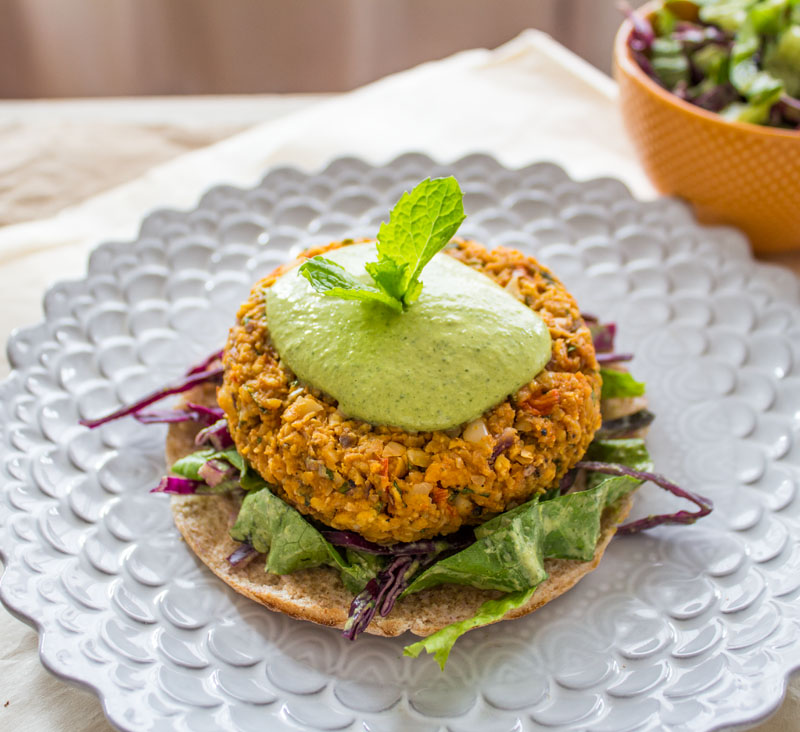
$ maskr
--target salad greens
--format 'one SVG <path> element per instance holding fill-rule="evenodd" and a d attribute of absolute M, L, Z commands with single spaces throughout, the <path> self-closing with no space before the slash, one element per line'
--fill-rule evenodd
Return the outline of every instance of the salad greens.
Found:
<path fill-rule="evenodd" d="M 542 561 L 547 557 L 588 561 L 593 557 L 600 529 L 600 519 L 603 508 L 642 482 L 627 478 L 619 481 L 607 477 L 588 490 L 560 495 L 545 501 L 535 498 L 484 523 L 475 530 L 476 542 L 466 549 L 438 562 L 418 576 L 404 592 L 404 596 L 442 583 L 464 584 L 483 589 L 494 589 L 508 592 L 526 589 L 548 578 Z M 618 440 L 593 443 L 593 447 L 587 455 L 645 470 L 652 467 L 643 440 Z"/>
<path fill-rule="evenodd" d="M 627 372 L 609 368 L 601 368 L 600 372 L 602 379 L 602 388 L 601 399 L 620 398 L 642 396 L 645 392 L 645 384 L 636 380 L 631 374 Z"/>
<path fill-rule="evenodd" d="M 390 213 L 390 221 L 381 223 L 377 238 L 378 260 L 364 265 L 374 285 L 368 284 L 346 271 L 339 265 L 318 255 L 303 264 L 299 271 L 317 291 L 325 295 L 348 299 L 370 300 L 381 303 L 399 312 L 413 303 L 420 295 L 423 284 L 418 277 L 432 257 L 447 245 L 464 219 L 463 196 L 456 179 L 451 176 L 446 178 L 426 179 L 402 196 Z"/>
<path fill-rule="evenodd" d="M 432 655 L 443 671 L 453 646 L 460 637 L 470 630 L 500 621 L 511 611 L 525 605 L 534 595 L 536 586 L 522 590 L 508 593 L 498 598 L 490 600 L 482 604 L 474 616 L 451 624 L 428 636 L 419 641 L 404 648 L 404 655 L 414 658 L 418 657 L 423 650 Z"/>
<path fill-rule="evenodd" d="M 493 533 L 489 524 L 505 518 L 509 514 L 521 511 L 533 516 L 539 528 L 535 535 L 519 537 L 528 545 L 528 551 L 539 554 L 542 572 L 535 582 L 523 587 L 515 587 L 505 596 L 484 602 L 473 617 L 454 623 L 403 649 L 405 655 L 416 657 L 424 650 L 433 655 L 443 669 L 453 645 L 459 637 L 469 630 L 501 620 L 510 611 L 525 604 L 533 595 L 538 584 L 548 578 L 543 566 L 543 558 L 562 558 L 589 561 L 594 555 L 603 510 L 623 495 L 634 489 L 644 481 L 626 476 L 607 477 L 597 473 L 589 473 L 587 490 L 561 496 L 539 503 L 536 499 L 483 525 L 481 529 L 489 527 L 489 535 Z M 640 469 L 649 469 L 652 465 L 642 439 L 595 442 L 589 453 L 594 457 L 610 459 L 616 463 Z M 418 582 L 439 565 L 435 565 L 409 586 L 406 593 L 432 585 Z M 437 564 L 444 564 L 459 556 L 457 554 Z M 459 582 L 453 578 L 442 578 L 441 582 Z M 469 552 L 471 547 L 460 554 Z"/>
<path fill-rule="evenodd" d="M 634 18 L 634 30 L 628 41 L 632 53 L 643 70 L 657 82 L 681 98 L 728 119 L 792 129 L 800 128 L 800 0 L 665 0 L 653 16 L 653 23 L 626 10 Z"/>
<path fill-rule="evenodd" d="M 472 544 L 439 560 L 444 544 L 432 541 L 429 556 L 404 553 L 401 545 L 388 566 L 386 556 L 347 547 L 344 556 L 307 518 L 273 494 L 265 481 L 251 476 L 238 518 L 230 533 L 234 539 L 266 555 L 265 571 L 284 575 L 305 568 L 328 566 L 338 570 L 347 589 L 356 594 L 349 638 L 364 630 L 376 610 L 386 615 L 396 599 L 446 582 L 506 592 L 503 597 L 484 603 L 474 617 L 460 621 L 405 649 L 407 654 L 415 656 L 425 649 L 443 666 L 455 640 L 470 629 L 500 620 L 506 613 L 528 601 L 538 585 L 549 577 L 543 565 L 546 557 L 590 561 L 594 556 L 603 510 L 644 481 L 629 475 L 606 475 L 592 471 L 587 474 L 586 489 L 543 500 L 537 498 L 493 518 L 475 529 Z M 642 439 L 622 439 L 593 441 L 585 459 L 641 471 L 652 470 L 652 463 Z M 227 460 L 245 476 L 250 475 L 246 462 L 232 449 L 222 451 L 201 450 L 177 461 L 171 470 L 190 480 L 202 480 L 203 466 L 210 461 Z"/>
<path fill-rule="evenodd" d="M 320 532 L 295 509 L 273 494 L 264 482 L 260 489 L 252 490 L 246 495 L 236 521 L 230 533 L 235 540 L 250 544 L 255 550 L 266 555 L 266 571 L 275 574 L 288 574 L 301 569 L 322 566 L 330 566 L 338 570 L 347 589 L 355 593 L 359 592 L 384 564 L 381 558 L 347 549 L 349 560 L 344 558 L 332 544 L 323 538 Z"/>
<path fill-rule="evenodd" d="M 197 451 L 180 459 L 172 466 L 171 471 L 182 478 L 204 485 L 203 480 L 208 484 L 209 466 L 219 462 L 227 462 L 237 474 L 236 479 L 229 475 L 226 481 L 201 492 L 229 492 L 235 489 L 247 491 L 236 521 L 231 530 L 232 538 L 250 546 L 257 551 L 266 555 L 266 571 L 276 574 L 285 574 L 309 567 L 331 566 L 338 570 L 345 585 L 351 592 L 358 593 L 381 570 L 385 559 L 347 547 L 344 556 L 310 523 L 295 509 L 270 492 L 272 487 L 255 472 L 233 447 L 222 451 L 207 449 Z M 158 492 L 193 492 L 184 490 L 169 491 L 163 489 Z"/>

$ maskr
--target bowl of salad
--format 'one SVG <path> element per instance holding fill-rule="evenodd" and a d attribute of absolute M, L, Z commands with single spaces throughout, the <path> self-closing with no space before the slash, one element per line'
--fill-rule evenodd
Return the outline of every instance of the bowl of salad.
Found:
<path fill-rule="evenodd" d="M 774 252 L 800 248 L 800 0 L 661 0 L 634 11 L 629 9 L 615 40 L 614 65 L 624 122 L 648 176 L 660 192 L 685 198 L 692 203 L 701 223 L 736 225 L 748 235 L 756 252 Z"/>

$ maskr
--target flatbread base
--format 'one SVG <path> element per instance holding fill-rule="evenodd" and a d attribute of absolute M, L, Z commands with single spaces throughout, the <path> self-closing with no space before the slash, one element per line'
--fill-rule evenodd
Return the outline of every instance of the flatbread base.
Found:
<path fill-rule="evenodd" d="M 342 583 L 337 571 L 331 568 L 319 568 L 303 570 L 287 575 L 271 575 L 264 570 L 264 563 L 258 556 L 244 566 L 232 567 L 226 559 L 239 545 L 228 535 L 239 511 L 239 501 L 228 496 L 190 495 L 172 497 L 172 510 L 176 526 L 192 550 L 215 574 L 235 590 L 272 610 L 330 627 L 344 628 L 352 598 Z M 450 624 L 473 616 L 485 601 L 501 596 L 502 592 L 455 585 L 440 585 L 399 600 L 388 617 L 375 617 L 367 629 L 368 633 L 383 636 L 396 636 L 408 631 L 419 636 L 426 636 Z M 581 578 L 596 568 L 618 525 L 627 515 L 633 502 L 629 494 L 607 509 L 602 516 L 600 536 L 594 558 L 588 562 L 569 560 L 547 559 L 544 565 L 550 577 L 539 586 L 528 604 L 507 613 L 504 619 L 517 618 L 534 611 L 573 587 Z M 194 437 L 198 429 L 194 423 L 170 424 L 166 448 L 168 464 L 195 450 Z M 207 389 L 192 393 L 188 401 L 214 402 Z"/>

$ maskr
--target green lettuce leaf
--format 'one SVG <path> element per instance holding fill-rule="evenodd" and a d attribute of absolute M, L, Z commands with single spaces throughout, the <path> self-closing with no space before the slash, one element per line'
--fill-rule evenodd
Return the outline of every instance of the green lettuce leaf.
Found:
<path fill-rule="evenodd" d="M 390 220 L 381 224 L 377 239 L 378 262 L 365 265 L 367 270 L 381 290 L 391 297 L 401 299 L 406 306 L 414 302 L 421 292 L 422 284 L 419 279 L 422 270 L 436 253 L 446 246 L 458 229 L 465 217 L 463 209 L 463 196 L 457 181 L 452 177 L 422 180 L 411 192 L 405 192 L 390 213 Z"/>
<path fill-rule="evenodd" d="M 795 3 L 788 0 L 762 0 L 752 4 L 748 11 L 748 20 L 752 25 L 757 33 L 767 35 L 777 35 L 783 30 L 787 22 L 789 5 Z"/>
<path fill-rule="evenodd" d="M 507 594 L 499 598 L 484 602 L 475 615 L 469 618 L 449 625 L 419 641 L 404 648 L 403 654 L 416 659 L 423 650 L 433 655 L 439 666 L 443 670 L 453 646 L 458 638 L 470 630 L 499 621 L 510 611 L 527 603 L 533 595 L 536 587 Z"/>
<path fill-rule="evenodd" d="M 768 48 L 764 55 L 763 66 L 765 70 L 784 84 L 787 93 L 793 97 L 800 98 L 800 24 L 789 26 L 779 37 L 776 43 Z M 800 2 L 797 6 L 800 12 Z"/>
<path fill-rule="evenodd" d="M 274 574 L 285 574 L 301 569 L 328 564 L 332 558 L 328 544 L 316 529 L 296 511 L 266 489 L 262 489 L 246 496 L 230 534 L 235 540 L 249 543 L 258 551 L 267 555 L 266 570 Z"/>
<path fill-rule="evenodd" d="M 235 448 L 229 448 L 222 451 L 218 451 L 212 448 L 199 450 L 180 459 L 173 464 L 171 471 L 180 476 L 194 480 L 203 480 L 199 472 L 204 463 L 213 459 L 220 459 L 228 462 L 242 473 L 245 469 L 245 463 L 242 457 L 238 453 Z"/>
<path fill-rule="evenodd" d="M 542 548 L 543 544 L 542 527 L 536 499 L 501 515 L 481 526 L 475 531 L 477 540 L 467 548 L 436 563 L 419 575 L 404 592 L 403 596 L 443 583 L 465 584 L 482 589 L 510 591 L 524 589 L 538 584 L 547 577 L 543 564 Z"/>
<path fill-rule="evenodd" d="M 632 478 L 590 473 L 587 477 L 587 490 L 571 493 L 544 501 L 535 499 L 496 517 L 475 529 L 476 541 L 465 549 L 432 565 L 412 581 L 402 596 L 444 583 L 468 585 L 481 589 L 516 591 L 537 585 L 547 577 L 543 562 L 546 557 L 588 561 L 593 558 L 599 533 L 603 509 L 642 483 Z M 643 441 L 639 439 L 594 441 L 587 452 L 586 459 L 623 464 L 638 470 L 652 470 L 652 464 Z"/>
<path fill-rule="evenodd" d="M 344 566 L 338 565 L 341 577 L 346 588 L 355 595 L 361 592 L 369 581 L 378 575 L 386 563 L 386 559 L 381 556 L 358 551 L 351 548 L 346 548 L 346 561 Z"/>
<path fill-rule="evenodd" d="M 700 19 L 705 23 L 716 25 L 727 31 L 736 31 L 745 23 L 749 6 L 753 4 L 753 0 L 716 0 L 712 2 L 697 3 L 702 5 L 699 12 Z"/>
<path fill-rule="evenodd" d="M 590 445 L 584 458 L 586 460 L 621 464 L 639 471 L 648 472 L 653 470 L 654 465 L 643 440 L 638 438 L 622 439 L 594 440 Z M 627 476 L 610 476 L 595 472 L 589 472 L 586 477 L 586 485 L 589 490 L 597 488 L 602 485 L 602 489 L 605 493 L 605 504 L 610 505 L 623 495 L 638 487 L 643 481 Z"/>
<path fill-rule="evenodd" d="M 493 519 L 475 530 L 478 541 L 463 551 L 439 562 L 421 574 L 407 589 L 404 595 L 444 582 L 467 584 L 481 588 L 501 589 L 499 576 L 491 579 L 492 572 L 514 580 L 514 570 L 504 566 L 498 570 L 491 555 L 486 562 L 481 563 L 476 547 L 484 552 L 495 543 L 503 545 L 501 550 L 494 546 L 494 552 L 507 551 L 506 561 L 513 564 L 519 555 L 591 561 L 595 552 L 603 510 L 624 495 L 636 489 L 643 481 L 625 476 L 609 476 L 595 472 L 587 474 L 587 489 L 540 502 L 534 500 Z M 532 597 L 536 587 L 548 576 L 543 572 L 534 578 L 534 583 L 524 588 L 513 587 L 509 579 L 507 586 L 514 589 L 502 597 L 484 603 L 473 617 L 452 624 L 405 649 L 405 655 L 417 657 L 422 650 L 432 653 L 442 669 L 456 640 L 470 629 L 498 621 L 510 610 L 523 605 Z M 593 442 L 586 454 L 586 460 L 619 463 L 644 472 L 652 469 L 652 462 L 642 439 L 600 440 Z M 514 542 L 507 544 L 506 528 L 523 526 L 528 532 L 528 545 L 522 552 L 519 547 L 525 542 L 525 534 L 516 536 Z"/>
<path fill-rule="evenodd" d="M 348 590 L 356 594 L 381 570 L 385 559 L 348 548 L 345 558 L 298 512 L 273 494 L 270 485 L 253 470 L 234 447 L 224 450 L 204 449 L 181 458 L 171 468 L 173 473 L 194 480 L 203 480 L 199 472 L 204 463 L 213 459 L 225 460 L 240 471 L 240 484 L 248 493 L 244 500 L 231 534 L 235 540 L 249 543 L 258 551 L 267 555 L 266 571 L 276 574 L 287 574 L 301 569 L 325 565 L 338 569 L 343 582 Z"/>
<path fill-rule="evenodd" d="M 212 448 L 199 450 L 184 457 L 175 462 L 171 468 L 171 472 L 189 479 L 203 481 L 200 470 L 203 464 L 210 460 L 222 460 L 226 461 L 239 471 L 238 485 L 245 491 L 258 490 L 264 487 L 270 487 L 257 472 L 252 469 L 247 462 L 237 451 L 234 446 L 218 452 Z M 222 483 L 216 492 L 227 492 L 232 487 L 226 483 Z M 211 492 L 215 492 L 212 488 Z"/>
<path fill-rule="evenodd" d="M 765 107 L 768 113 L 769 107 L 779 99 L 783 89 L 782 82 L 758 67 L 757 57 L 762 41 L 750 16 L 737 32 L 731 52 L 729 73 L 731 83 L 746 100 L 751 109 Z M 742 120 L 758 123 L 755 119 Z"/>
<path fill-rule="evenodd" d="M 702 72 L 705 77 L 704 81 L 708 83 L 709 88 L 719 84 L 725 84 L 728 80 L 728 49 L 723 45 L 715 43 L 709 43 L 691 54 L 692 63 Z M 695 86 L 695 90 L 699 91 Z"/>
<path fill-rule="evenodd" d="M 352 550 L 348 551 L 349 561 L 345 559 L 333 545 L 297 511 L 272 493 L 266 486 L 262 489 L 248 494 L 245 498 L 235 523 L 230 532 L 233 539 L 251 544 L 258 552 L 267 554 L 265 571 L 275 574 L 288 574 L 301 569 L 322 566 L 330 566 L 338 569 L 345 585 L 352 593 L 360 592 L 369 580 L 376 575 L 382 565 L 363 554 Z"/>
<path fill-rule="evenodd" d="M 400 299 L 368 285 L 349 273 L 339 264 L 323 257 L 317 256 L 304 263 L 299 269 L 299 273 L 309 281 L 316 291 L 324 295 L 346 299 L 378 302 L 398 312 L 402 312 L 402 304 Z"/>
<path fill-rule="evenodd" d="M 667 88 L 672 89 L 681 81 L 689 82 L 690 76 L 689 64 L 680 42 L 670 38 L 655 38 L 651 48 L 651 61 L 653 69 L 658 77 Z"/>
<path fill-rule="evenodd" d="M 630 373 L 608 368 L 601 368 L 600 372 L 602 380 L 602 386 L 601 399 L 622 398 L 641 396 L 645 393 L 645 384 L 634 379 Z"/>

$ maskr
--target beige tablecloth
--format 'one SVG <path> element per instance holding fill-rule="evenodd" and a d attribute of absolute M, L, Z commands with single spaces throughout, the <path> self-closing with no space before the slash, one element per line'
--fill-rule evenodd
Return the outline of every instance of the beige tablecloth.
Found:
<path fill-rule="evenodd" d="M 529 32 L 496 51 L 470 51 L 390 77 L 362 89 L 250 129 L 150 169 L 136 179 L 66 209 L 51 218 L 0 228 L 0 336 L 6 337 L 14 327 L 32 323 L 41 317 L 39 302 L 44 289 L 53 280 L 82 276 L 90 249 L 102 240 L 132 238 L 143 215 L 155 207 L 191 207 L 207 187 L 224 182 L 242 185 L 254 184 L 269 166 L 285 163 L 316 170 L 331 158 L 349 153 L 380 163 L 408 150 L 418 150 L 444 161 L 477 151 L 486 151 L 512 167 L 540 160 L 554 160 L 579 179 L 610 174 L 623 180 L 641 198 L 655 195 L 636 161 L 616 113 L 614 83 L 541 34 Z M 37 662 L 35 633 L 0 610 L 0 730 L 108 730 L 96 698 L 50 677 Z M 781 710 L 760 728 L 761 732 L 795 732 L 800 729 L 800 684 L 796 679 Z M 24 177 L 25 167 L 0 164 L 0 207 L 9 205 L 14 196 L 2 195 L 17 174 Z M 64 176 L 64 166 L 75 165 L 75 158 L 57 155 L 52 168 Z M 24 124 L 18 131 L 0 128 L 0 151 L 13 134 L 28 134 Z M 232 130 L 219 125 L 194 135 L 223 136 Z M 102 161 L 103 149 L 94 148 L 93 165 Z M 0 221 L 13 214 L 0 208 Z M 114 144 L 117 164 L 121 166 L 119 148 Z M 63 192 L 53 189 L 51 195 L 57 201 Z M 86 135 L 92 135 L 92 125 L 86 122 Z M 102 164 L 89 169 L 103 172 Z M 91 144 L 84 153 L 92 158 Z"/>

